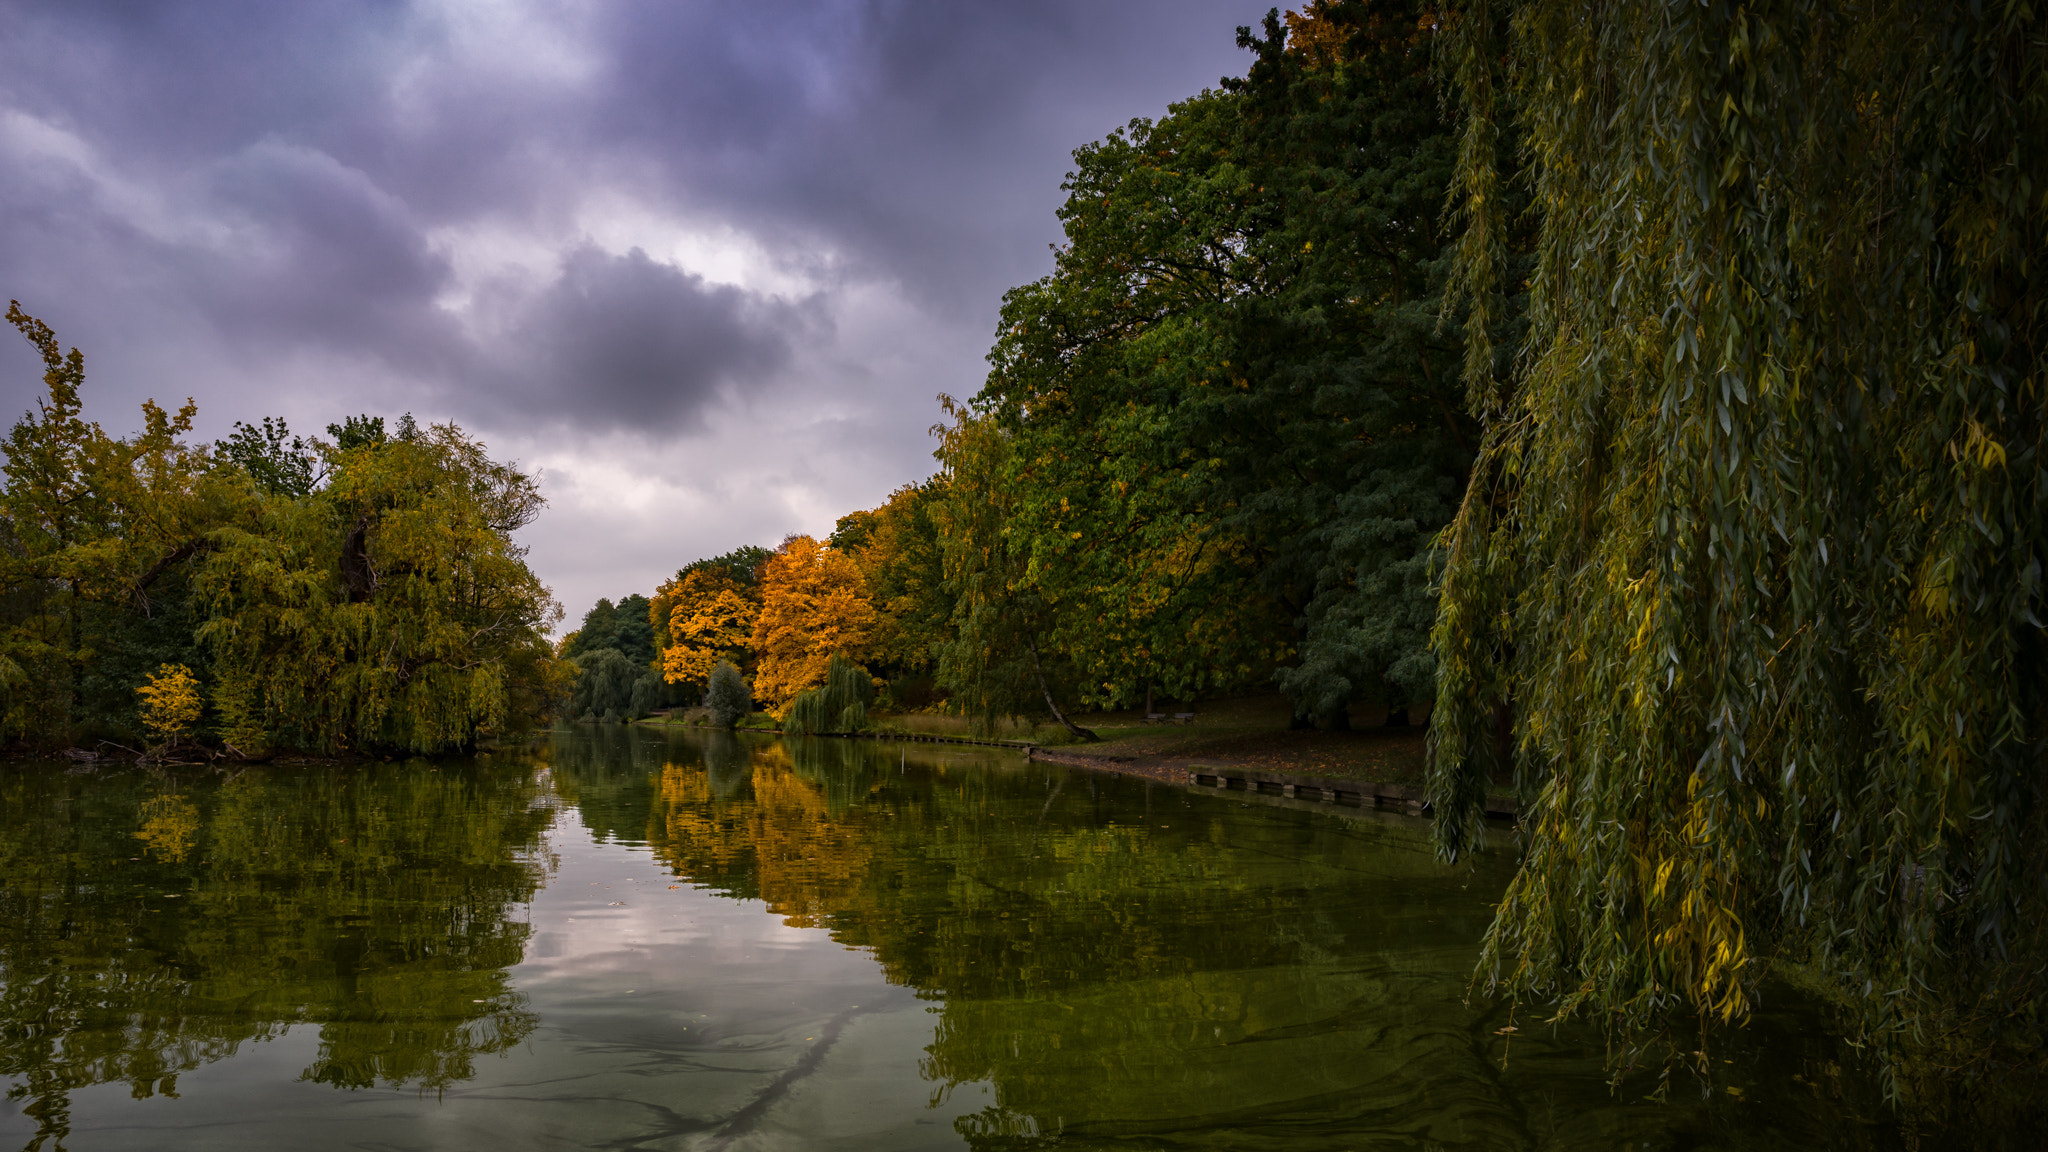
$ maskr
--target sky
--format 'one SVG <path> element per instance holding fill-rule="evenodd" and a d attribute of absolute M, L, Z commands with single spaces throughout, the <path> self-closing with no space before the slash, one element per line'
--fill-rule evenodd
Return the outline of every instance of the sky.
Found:
<path fill-rule="evenodd" d="M 1234 34 L 1267 6 L 1227 0 L 766 0 L 329 0 L 315 5 L 256 0 L 8 0 L 0 27 L 0 296 L 17 300 L 87 355 L 87 414 L 117 436 L 140 428 L 139 403 L 197 401 L 199 439 L 272 415 L 309 434 L 356 412 L 457 423 L 540 476 L 550 507 L 521 537 L 574 623 L 598 597 L 647 592 L 689 560 L 809 532 L 931 474 L 936 395 L 978 391 L 1004 290 L 1048 273 L 1071 150 L 1246 68 Z M 11 420 L 42 393 L 33 349 L 0 333 L 0 400 Z"/>

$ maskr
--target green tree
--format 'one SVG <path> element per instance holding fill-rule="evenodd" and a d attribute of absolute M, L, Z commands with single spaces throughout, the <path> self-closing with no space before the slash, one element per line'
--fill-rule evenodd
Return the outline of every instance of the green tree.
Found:
<path fill-rule="evenodd" d="M 1003 445 L 953 481 L 963 503 L 1001 501 L 1001 546 L 948 539 L 963 554 L 1013 553 L 1004 596 L 1032 598 L 1037 644 L 1068 662 L 1084 700 L 1127 704 L 1155 686 L 1177 695 L 1278 681 L 1303 716 L 1342 720 L 1347 701 L 1374 696 L 1395 704 L 1428 699 L 1434 675 L 1426 640 L 1434 605 L 1426 570 L 1433 537 L 1454 511 L 1476 429 L 1456 411 L 1461 333 L 1438 323 L 1449 235 L 1439 221 L 1454 150 L 1429 77 L 1429 23 L 1420 4 L 1317 4 L 1294 25 L 1316 32 L 1291 45 L 1276 13 L 1240 41 L 1257 54 L 1248 75 L 1076 152 L 1054 274 L 1007 295 L 988 384 L 967 408 Z M 984 444 L 964 435 L 942 453 Z"/>
<path fill-rule="evenodd" d="M 868 709 L 874 698 L 874 682 L 868 670 L 836 653 L 829 661 L 824 683 L 818 687 L 801 692 L 790 702 L 784 716 L 783 731 L 789 735 L 810 735 L 822 733 L 854 733 L 866 727 Z"/>
<path fill-rule="evenodd" d="M 905 485 L 892 493 L 889 501 L 876 509 L 854 512 L 839 519 L 828 545 L 853 557 L 862 572 L 877 619 L 868 644 L 869 664 L 880 675 L 892 678 L 920 676 L 933 670 L 936 650 L 950 639 L 949 623 L 955 606 L 945 582 L 943 548 L 938 510 L 948 494 L 943 474 L 916 485 Z"/>
<path fill-rule="evenodd" d="M 215 444 L 213 453 L 216 460 L 242 469 L 263 490 L 273 495 L 302 496 L 310 494 L 320 479 L 320 460 L 316 447 L 302 438 L 291 435 L 285 421 L 265 416 L 257 426 L 236 421 L 232 435 Z"/>
<path fill-rule="evenodd" d="M 531 479 L 512 466 L 490 460 L 484 446 L 451 424 L 432 426 L 410 440 L 385 439 L 331 452 L 326 483 L 312 498 L 265 501 L 255 525 L 222 527 L 194 566 L 194 588 L 207 616 L 196 633 L 212 655 L 218 700 L 264 732 L 273 745 L 333 750 L 384 746 L 423 752 L 463 746 L 522 721 L 510 702 L 551 679 L 552 655 L 542 633 L 561 613 L 510 536 L 538 513 L 542 501 Z"/>
<path fill-rule="evenodd" d="M 2048 983 L 2048 818 L 2041 768 L 2048 729 L 2048 638 L 2042 631 L 2048 328 L 2048 137 L 2048 33 L 2024 6 L 1798 0 L 1759 4 L 1581 5 L 1528 0 L 1497 19 L 1484 4 L 1455 5 L 1446 15 L 1463 132 L 1455 198 L 1463 217 L 1461 290 L 1483 320 L 1512 281 L 1502 200 L 1504 137 L 1521 134 L 1541 215 L 1526 343 L 1512 372 L 1476 342 L 1466 384 L 1486 433 L 1474 479 L 1452 529 L 1436 636 L 1440 709 L 1432 766 L 1440 847 L 1455 857 L 1478 841 L 1484 787 L 1511 766 L 1525 794 L 1525 861 L 1488 935 L 1482 971 L 1508 990 L 1640 1035 L 1683 1013 L 1718 1022 L 1744 1019 L 1764 979 L 1791 966 L 1829 989 L 1913 1091 L 2041 1072 Z"/>
<path fill-rule="evenodd" d="M 126 737 L 139 731 L 134 690 L 148 672 L 164 662 L 204 666 L 192 643 L 183 570 L 215 528 L 249 514 L 250 501 L 234 482 L 211 471 L 205 453 L 179 439 L 190 430 L 195 408 L 189 401 L 175 414 L 146 401 L 143 431 L 119 440 L 81 417 L 85 359 L 76 348 L 65 354 L 50 328 L 24 313 L 16 302 L 7 317 L 36 347 L 44 363 L 46 395 L 0 442 L 5 483 L 0 489 L 0 690 L 6 693 L 4 732 L 8 738 L 46 744 L 98 736 Z"/>
<path fill-rule="evenodd" d="M 603 597 L 586 614 L 579 629 L 568 637 L 563 654 L 570 657 L 606 648 L 616 649 L 631 663 L 640 667 L 650 667 L 656 657 L 648 598 L 635 592 L 615 604 Z"/>
<path fill-rule="evenodd" d="M 713 725 L 718 728 L 729 729 L 751 709 L 750 691 L 738 668 L 726 661 L 721 661 L 713 668 L 704 699 Z"/>
<path fill-rule="evenodd" d="M 604 718 L 610 715 L 633 713 L 635 686 L 645 674 L 615 647 L 601 647 L 570 658 L 579 670 L 568 708 L 570 716 Z"/>

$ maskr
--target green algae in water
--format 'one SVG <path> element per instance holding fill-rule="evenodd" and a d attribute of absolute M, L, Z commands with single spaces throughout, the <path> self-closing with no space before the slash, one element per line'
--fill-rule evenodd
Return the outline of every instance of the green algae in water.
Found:
<path fill-rule="evenodd" d="M 1500 851 L 1453 870 L 1435 862 L 1421 821 L 1369 813 L 1331 814 L 1036 764 L 1007 753 L 842 740 L 789 741 L 609 727 L 560 734 L 538 752 L 469 762 L 249 768 L 230 775 L 12 765 L 0 774 L 0 1069 L 9 1090 L 0 1139 L 24 1147 L 118 1148 L 1072 1148 L 1415 1149 L 1888 1148 L 1899 1135 L 1819 1013 L 1783 993 L 1726 1050 L 1707 1053 L 1711 1082 L 1679 1077 L 1661 1104 L 1644 1074 L 1611 1091 L 1597 1036 L 1542 1024 L 1468 992 L 1475 947 L 1513 863 Z"/>

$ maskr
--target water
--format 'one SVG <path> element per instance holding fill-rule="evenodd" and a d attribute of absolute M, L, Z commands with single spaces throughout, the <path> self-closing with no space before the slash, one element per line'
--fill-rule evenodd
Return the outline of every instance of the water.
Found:
<path fill-rule="evenodd" d="M 1433 861 L 1422 822 L 1390 815 L 1334 815 L 1042 765 L 988 750 L 607 728 L 563 734 L 535 753 L 450 763 L 253 767 L 235 774 L 9 765 L 0 780 L 0 1147 L 95 1149 L 1157 1149 L 1882 1148 L 1896 1146 L 1882 1109 L 1819 1015 L 1780 992 L 1735 1044 L 1706 1054 L 1712 1083 L 1681 1075 L 1660 1104 L 1647 1072 L 1611 1092 L 1597 1035 L 1552 1027 L 1467 992 L 1477 942 L 1513 862 L 1503 850 L 1454 870 Z"/>

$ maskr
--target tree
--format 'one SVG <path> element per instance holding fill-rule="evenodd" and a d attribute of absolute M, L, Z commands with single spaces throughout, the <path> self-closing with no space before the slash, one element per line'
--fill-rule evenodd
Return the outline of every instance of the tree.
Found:
<path fill-rule="evenodd" d="M 674 602 L 668 629 L 671 640 L 662 655 L 663 674 L 670 683 L 705 683 L 716 664 L 742 657 L 751 643 L 760 614 L 760 604 L 747 596 L 747 590 L 716 573 L 698 572 L 685 577 L 680 587 L 667 594 Z"/>
<path fill-rule="evenodd" d="M 716 728 L 731 729 L 752 707 L 749 690 L 738 669 L 729 661 L 720 661 L 710 673 L 705 699 L 711 722 Z"/>
<path fill-rule="evenodd" d="M 1425 700 L 1431 691 L 1429 555 L 1434 534 L 1451 516 L 1469 459 L 1473 425 L 1455 410 L 1461 332 L 1437 323 L 1448 233 L 1438 219 L 1453 152 L 1427 66 L 1431 25 L 1419 4 L 1328 4 L 1294 21 L 1307 38 L 1291 47 L 1276 14 L 1240 40 L 1257 54 L 1249 75 L 1077 151 L 1060 215 L 1067 236 L 1051 276 L 1007 294 L 987 385 L 967 408 L 1003 441 L 986 486 L 967 489 L 962 501 L 1004 499 L 1003 548 L 1015 552 L 1010 594 L 1034 597 L 1034 644 L 1071 664 L 1083 700 L 1127 704 L 1156 686 L 1176 695 L 1278 682 L 1303 717 L 1340 717 L 1349 699 Z"/>
<path fill-rule="evenodd" d="M 530 477 L 487 456 L 485 447 L 449 423 L 422 430 L 414 438 L 371 441 L 331 453 L 326 484 L 312 498 L 264 501 L 253 525 L 219 528 L 193 566 L 193 592 L 207 615 L 196 634 L 211 656 L 223 709 L 254 718 L 272 745 L 329 750 L 387 747 L 424 752 L 472 745 L 483 735 L 522 721 L 508 709 L 525 685 L 546 685 L 553 656 L 542 635 L 561 611 L 525 563 L 510 534 L 536 516 L 542 501 Z"/>
<path fill-rule="evenodd" d="M 616 648 L 602 647 L 570 658 L 579 671 L 568 706 L 568 714 L 575 717 L 591 716 L 601 718 L 617 714 L 634 714 L 634 694 L 643 673 Z"/>
<path fill-rule="evenodd" d="M 860 569 L 877 617 L 868 648 L 872 665 L 884 675 L 903 676 L 928 672 L 934 665 L 936 649 L 947 641 L 954 602 L 946 587 L 937 508 L 948 497 L 943 474 L 916 485 L 907 484 L 893 492 L 886 503 L 875 509 L 851 513 L 839 519 L 828 545 L 851 556 Z"/>
<path fill-rule="evenodd" d="M 606 648 L 616 649 L 635 667 L 651 667 L 654 661 L 655 647 L 647 597 L 634 593 L 623 598 L 615 605 L 607 598 L 601 598 L 586 614 L 579 629 L 566 638 L 563 655 L 571 657 Z"/>
<path fill-rule="evenodd" d="M 938 676 L 959 706 L 986 726 L 999 717 L 1036 713 L 1039 703 L 1077 738 L 1094 740 L 1096 734 L 1069 721 L 1057 701 L 1078 694 L 1071 664 L 1057 651 L 1040 654 L 1049 614 L 1043 595 L 1032 586 L 1023 537 L 1005 530 L 1021 491 L 1009 482 L 1014 439 L 992 421 L 942 397 L 941 401 L 954 423 L 938 428 L 942 443 L 938 454 L 946 467 L 946 498 L 936 511 L 943 548 L 945 586 L 954 603 L 950 641 L 939 647 Z"/>
<path fill-rule="evenodd" d="M 14 739 L 49 744 L 81 738 L 89 732 L 124 738 L 137 727 L 135 686 L 160 663 L 203 664 L 192 642 L 184 569 L 209 544 L 209 533 L 248 515 L 252 502 L 235 481 L 212 470 L 203 450 L 182 442 L 196 410 L 189 401 L 175 414 L 145 401 L 143 431 L 125 440 L 112 437 L 81 417 L 85 359 L 75 347 L 66 355 L 48 326 L 21 311 L 17 302 L 7 317 L 37 348 L 45 365 L 46 396 L 0 442 L 5 483 L 0 489 L 0 688 L 7 695 L 3 730 Z"/>
<path fill-rule="evenodd" d="M 751 639 L 760 604 L 759 572 L 772 552 L 757 546 L 745 546 L 723 555 L 692 562 L 659 588 L 647 607 L 659 664 L 665 679 L 672 684 L 704 684 L 718 659 L 732 659 L 739 668 L 751 664 Z"/>
<path fill-rule="evenodd" d="M 832 656 L 854 656 L 863 652 L 876 618 L 860 570 L 851 557 L 800 534 L 787 539 L 761 569 L 762 606 L 752 639 L 760 659 L 753 687 L 754 696 L 779 713 L 799 692 L 823 683 Z"/>
<path fill-rule="evenodd" d="M 165 664 L 136 690 L 143 699 L 142 718 L 145 727 L 161 747 L 169 747 L 188 735 L 201 717 L 203 706 L 197 680 L 185 665 Z"/>
<path fill-rule="evenodd" d="M 874 682 L 867 670 L 835 653 L 830 659 L 823 685 L 797 693 L 786 709 L 783 727 L 784 734 L 853 733 L 866 727 L 868 708 L 874 698 Z"/>
<path fill-rule="evenodd" d="M 312 492 L 321 478 L 317 448 L 302 438 L 291 435 L 285 421 L 265 416 L 257 426 L 235 421 L 233 434 L 214 445 L 215 461 L 243 470 L 259 488 L 273 495 L 303 496 Z"/>
<path fill-rule="evenodd" d="M 1487 936 L 1482 970 L 1504 988 L 1642 1035 L 1682 1012 L 1711 1023 L 1742 1020 L 1767 975 L 1794 966 L 1837 1000 L 1911 1093 L 2003 1075 L 2038 1084 L 2048 1023 L 2048 812 L 2041 770 L 2048 704 L 2043 592 L 2048 284 L 2047 142 L 2048 40 L 2019 6 L 1826 2 L 1584 6 L 1528 0 L 1502 22 L 1474 3 L 1445 14 L 1464 132 L 1455 195 L 1465 226 L 1459 275 L 1481 334 L 1512 278 L 1501 189 L 1505 136 L 1522 133 L 1540 216 L 1527 338 L 1513 372 L 1479 339 L 1466 363 L 1469 403 L 1486 428 L 1475 477 L 1452 527 L 1434 648 L 1440 665 L 1432 776 L 1441 851 L 1458 857 L 1480 841 L 1480 799 L 1493 776 L 1511 768 L 1525 797 L 1525 860 Z"/>

